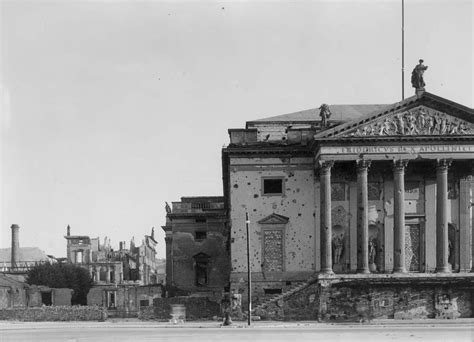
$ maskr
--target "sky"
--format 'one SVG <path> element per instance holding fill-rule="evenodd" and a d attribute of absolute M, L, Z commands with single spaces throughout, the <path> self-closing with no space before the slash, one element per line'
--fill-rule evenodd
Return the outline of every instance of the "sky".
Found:
<path fill-rule="evenodd" d="M 322 104 L 390 104 L 401 100 L 401 1 L 124 1 L 0 1 L 0 135 L 0 206 L 1 210 L 0 249 L 11 246 L 11 224 L 20 224 L 20 247 L 36 246 L 56 257 L 66 256 L 66 226 L 71 225 L 71 234 L 111 239 L 113 247 L 134 237 L 138 242 L 155 227 L 159 258 L 165 256 L 164 234 L 161 227 L 165 222 L 164 202 L 179 201 L 181 196 L 222 196 L 221 148 L 229 142 L 227 129 L 244 127 L 246 121 L 318 107 Z M 473 6 L 471 0 L 405 0 L 405 98 L 415 94 L 410 82 L 411 71 L 421 57 L 429 68 L 424 75 L 427 91 L 469 107 L 473 108 Z"/>

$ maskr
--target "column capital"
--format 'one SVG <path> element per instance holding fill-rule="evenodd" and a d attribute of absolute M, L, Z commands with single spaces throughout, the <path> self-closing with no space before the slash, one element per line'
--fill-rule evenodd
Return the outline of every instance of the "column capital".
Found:
<path fill-rule="evenodd" d="M 452 159 L 437 159 L 436 162 L 436 167 L 437 171 L 447 171 L 447 170 L 450 166 L 452 162 Z"/>
<path fill-rule="evenodd" d="M 370 169 L 371 164 L 371 160 L 363 159 L 358 159 L 357 161 L 356 159 L 357 172 L 366 171 L 369 167 Z"/>
<path fill-rule="evenodd" d="M 408 164 L 408 160 L 399 159 L 395 159 L 394 161 L 393 159 L 393 163 L 392 167 L 393 171 L 397 171 L 399 172 L 404 171 Z"/>
<path fill-rule="evenodd" d="M 334 161 L 332 160 L 320 160 L 318 161 L 319 171 L 321 175 L 326 174 L 328 174 L 333 166 L 334 166 Z"/>

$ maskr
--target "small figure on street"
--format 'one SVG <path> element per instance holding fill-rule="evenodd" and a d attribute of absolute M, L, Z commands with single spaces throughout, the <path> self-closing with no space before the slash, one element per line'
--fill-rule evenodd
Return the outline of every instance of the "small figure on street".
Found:
<path fill-rule="evenodd" d="M 429 67 L 422 64 L 424 62 L 421 58 L 418 65 L 413 69 L 411 78 L 411 82 L 413 87 L 418 90 L 424 90 L 425 84 L 423 77 L 424 71 Z"/>

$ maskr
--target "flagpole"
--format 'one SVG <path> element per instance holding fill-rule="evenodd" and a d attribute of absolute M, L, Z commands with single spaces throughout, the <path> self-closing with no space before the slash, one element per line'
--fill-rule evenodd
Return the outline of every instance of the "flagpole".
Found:
<path fill-rule="evenodd" d="M 404 0 L 402 0 L 402 102 L 404 99 Z"/>

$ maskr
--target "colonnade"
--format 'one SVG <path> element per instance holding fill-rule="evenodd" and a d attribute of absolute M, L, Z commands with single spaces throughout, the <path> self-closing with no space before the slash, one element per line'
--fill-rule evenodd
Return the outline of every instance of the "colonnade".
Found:
<path fill-rule="evenodd" d="M 448 261 L 449 251 L 448 228 L 448 171 L 451 161 L 446 159 L 436 160 L 436 272 L 442 273 L 451 272 Z M 355 162 L 357 173 L 357 273 L 369 273 L 369 254 L 368 245 L 369 241 L 368 222 L 368 172 L 372 161 L 365 159 L 360 159 Z M 331 204 L 331 170 L 334 165 L 334 160 L 319 161 L 320 189 L 320 209 L 321 273 L 332 274 L 332 220 L 331 215 L 332 211 Z M 405 187 L 404 174 L 409 161 L 400 159 L 393 162 L 394 196 L 394 228 L 393 247 L 394 273 L 406 273 L 405 260 Z"/>
<path fill-rule="evenodd" d="M 94 266 L 90 266 L 89 271 L 92 278 L 94 278 L 96 283 L 100 282 L 100 274 L 102 269 L 105 269 L 105 273 L 106 279 L 102 281 L 104 281 L 107 283 L 111 283 L 111 272 L 114 272 L 114 276 L 113 283 L 122 283 L 123 281 L 123 274 L 120 269 L 119 267 L 119 269 L 114 265 L 96 265 Z"/>

